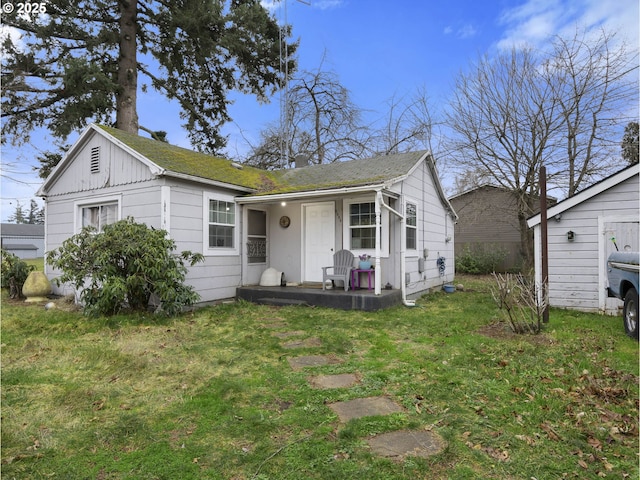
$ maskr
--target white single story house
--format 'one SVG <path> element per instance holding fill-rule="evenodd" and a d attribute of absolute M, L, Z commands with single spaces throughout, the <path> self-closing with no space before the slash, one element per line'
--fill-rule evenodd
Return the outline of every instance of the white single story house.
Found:
<path fill-rule="evenodd" d="M 547 213 L 548 237 L 549 302 L 551 306 L 587 311 L 617 314 L 621 301 L 607 297 L 607 258 L 615 249 L 636 251 L 640 250 L 639 233 L 640 203 L 639 164 L 634 164 L 604 179 L 549 208 Z M 534 229 L 535 253 L 535 269 L 537 282 L 541 283 L 541 214 L 528 218 L 528 227 Z"/>
<path fill-rule="evenodd" d="M 168 232 L 179 249 L 202 253 L 206 260 L 190 268 L 186 281 L 195 288 L 203 302 L 235 297 L 237 287 L 258 284 L 265 269 L 272 267 L 284 273 L 287 281 L 299 283 L 322 282 L 322 267 L 332 265 L 334 252 L 348 248 L 355 256 L 370 255 L 375 268 L 373 291 L 378 295 L 383 287 L 401 289 L 405 297 L 451 281 L 454 274 L 454 223 L 457 218 L 440 185 L 432 157 L 427 151 L 408 153 L 276 171 L 265 171 L 95 124 L 86 129 L 46 180 L 38 192 L 45 200 L 46 250 L 50 251 L 88 224 L 100 228 L 105 224 L 129 217 Z M 51 279 L 58 274 L 49 265 L 44 269 Z M 69 287 L 61 286 L 55 293 L 69 293 Z"/>
<path fill-rule="evenodd" d="M 39 258 L 44 256 L 44 225 L 40 224 L 22 224 L 2 223 L 0 226 L 0 240 L 1 248 L 6 251 L 13 254 L 22 259 L 30 259 Z"/>

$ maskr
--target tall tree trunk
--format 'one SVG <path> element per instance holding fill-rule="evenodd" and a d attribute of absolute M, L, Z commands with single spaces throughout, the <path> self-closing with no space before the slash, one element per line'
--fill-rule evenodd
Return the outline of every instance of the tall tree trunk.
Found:
<path fill-rule="evenodd" d="M 120 89 L 116 96 L 116 128 L 135 134 L 138 134 L 137 94 L 137 0 L 120 0 L 120 10 L 119 27 L 120 33 L 119 46 L 120 52 L 117 79 Z"/>

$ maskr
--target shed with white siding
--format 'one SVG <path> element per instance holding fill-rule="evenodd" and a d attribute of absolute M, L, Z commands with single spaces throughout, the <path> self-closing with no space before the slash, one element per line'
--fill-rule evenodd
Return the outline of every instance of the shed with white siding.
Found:
<path fill-rule="evenodd" d="M 457 217 L 442 190 L 431 154 L 425 151 L 407 153 L 275 171 L 265 171 L 98 125 L 90 125 L 44 183 L 38 194 L 45 198 L 46 246 L 47 251 L 60 247 L 62 242 L 89 224 L 96 227 L 129 217 L 153 227 L 166 230 L 180 250 L 203 253 L 205 261 L 190 268 L 187 280 L 205 301 L 234 297 L 237 287 L 257 284 L 263 271 L 271 267 L 283 273 L 291 283 L 322 282 L 322 266 L 331 265 L 335 251 L 347 248 L 357 255 L 370 255 L 375 268 L 373 278 L 376 295 L 387 284 L 407 294 L 418 293 L 453 280 L 453 227 Z M 49 278 L 58 274 L 46 265 Z"/>
<path fill-rule="evenodd" d="M 548 209 L 548 229 L 549 301 L 551 306 L 587 311 L 597 311 L 616 315 L 621 304 L 619 300 L 607 297 L 607 278 L 606 261 L 610 253 L 617 249 L 636 251 L 640 250 L 639 229 L 640 203 L 639 164 L 634 164 L 616 173 Z M 541 283 L 541 217 L 539 213 L 528 220 L 528 226 L 534 229 L 535 251 L 535 268 L 537 281 Z"/>

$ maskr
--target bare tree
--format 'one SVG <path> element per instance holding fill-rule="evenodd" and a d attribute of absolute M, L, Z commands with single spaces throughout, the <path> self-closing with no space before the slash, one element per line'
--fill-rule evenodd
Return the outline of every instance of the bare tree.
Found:
<path fill-rule="evenodd" d="M 334 72 L 322 70 L 322 65 L 315 71 L 304 71 L 292 81 L 287 93 L 285 123 L 277 125 L 270 125 L 262 132 L 260 145 L 254 147 L 246 163 L 269 168 L 284 167 L 284 158 L 293 159 L 301 155 L 307 157 L 310 164 L 320 164 L 361 157 L 366 149 L 368 130 L 361 125 L 361 110 L 352 102 L 349 90 L 340 83 L 338 76 Z"/>
<path fill-rule="evenodd" d="M 388 108 L 380 128 L 372 132 L 369 142 L 369 149 L 381 154 L 388 154 L 427 149 L 431 151 L 432 130 L 433 126 L 430 101 L 425 88 L 419 88 L 411 97 L 400 97 L 392 96 L 387 103 Z"/>
<path fill-rule="evenodd" d="M 548 60 L 542 64 L 544 80 L 554 92 L 554 97 L 557 101 L 557 119 L 560 123 L 556 141 L 550 145 L 558 149 L 554 156 L 558 160 L 548 165 L 554 176 L 554 182 L 561 184 L 570 198 L 585 185 L 609 173 L 612 168 L 620 165 L 614 161 L 618 144 L 614 139 L 619 138 L 621 127 L 629 122 L 625 115 L 625 111 L 630 103 L 637 104 L 637 82 L 627 74 L 637 67 L 631 61 L 635 56 L 629 54 L 624 43 L 616 46 L 615 35 L 600 31 L 598 36 L 577 32 L 573 38 L 565 39 L 557 36 L 552 45 L 553 50 Z"/>
<path fill-rule="evenodd" d="M 620 145 L 613 140 L 620 137 L 614 133 L 629 121 L 624 112 L 630 104 L 637 104 L 637 79 L 633 80 L 627 74 L 637 67 L 631 60 L 638 57 L 629 54 L 624 45 L 615 46 L 614 37 L 603 32 L 594 39 L 576 35 L 572 40 L 554 39 L 551 54 L 538 55 L 530 48 L 513 49 L 492 59 L 484 57 L 466 74 L 461 74 L 456 81 L 456 89 L 449 111 L 448 122 L 453 134 L 450 145 L 452 156 L 456 159 L 462 174 L 471 173 L 512 191 L 517 199 L 522 251 L 526 266 L 532 266 L 533 252 L 532 237 L 526 226 L 526 218 L 535 212 L 539 190 L 539 166 L 546 165 L 550 182 L 569 196 L 586 184 L 609 173 L 609 169 L 623 163 L 610 147 Z"/>
<path fill-rule="evenodd" d="M 537 173 L 539 167 L 546 159 L 547 145 L 558 126 L 554 118 L 556 107 L 552 90 L 539 80 L 534 53 L 529 49 L 513 49 L 508 53 L 499 55 L 494 59 L 483 57 L 469 74 L 459 76 L 447 121 L 455 136 L 451 139 L 452 155 L 461 169 L 487 178 L 515 194 L 523 257 L 526 265 L 531 267 L 533 258 L 533 241 L 526 224 L 526 220 L 535 210 L 535 198 L 539 192 Z"/>

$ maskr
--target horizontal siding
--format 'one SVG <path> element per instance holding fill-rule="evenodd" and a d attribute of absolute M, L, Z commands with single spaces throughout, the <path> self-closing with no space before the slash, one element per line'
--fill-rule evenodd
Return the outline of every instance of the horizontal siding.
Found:
<path fill-rule="evenodd" d="M 454 223 L 448 211 L 443 204 L 438 192 L 430 170 L 425 164 L 421 163 L 411 176 L 406 179 L 401 186 L 401 192 L 406 196 L 408 201 L 418 201 L 418 217 L 417 221 L 418 239 L 417 252 L 407 252 L 406 265 L 406 271 L 409 275 L 410 282 L 406 289 L 408 294 L 417 293 L 453 280 L 455 270 L 454 251 Z M 429 254 L 425 261 L 425 272 L 419 273 L 418 257 L 422 257 L 424 248 L 429 249 Z M 437 263 L 438 256 L 445 256 L 446 273 L 444 277 L 440 275 Z M 396 285 L 406 280 L 397 278 Z M 446 237 L 450 237 L 450 242 L 446 241 Z M 399 234 L 396 240 L 399 241 Z"/>
<path fill-rule="evenodd" d="M 598 217 L 605 218 L 623 216 L 638 217 L 640 199 L 638 177 L 635 176 L 622 183 L 563 212 L 559 222 L 549 218 L 548 229 L 549 255 L 549 279 L 550 301 L 552 306 L 582 310 L 598 311 L 599 307 L 601 266 L 599 256 L 600 242 L 604 240 L 605 232 L 599 231 Z M 571 242 L 567 239 L 567 231 L 573 231 L 576 239 Z"/>

